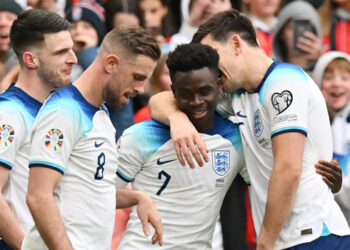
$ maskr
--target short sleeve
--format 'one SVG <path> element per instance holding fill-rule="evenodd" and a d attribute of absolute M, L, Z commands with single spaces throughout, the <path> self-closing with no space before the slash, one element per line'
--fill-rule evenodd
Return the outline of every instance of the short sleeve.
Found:
<path fill-rule="evenodd" d="M 9 169 L 12 169 L 15 160 L 16 154 L 28 135 L 28 132 L 25 125 L 25 122 L 20 114 L 14 110 L 8 110 L 0 112 L 0 165 Z M 0 109 L 4 108 L 1 105 Z"/>
<path fill-rule="evenodd" d="M 133 181 L 135 177 L 141 170 L 144 163 L 144 158 L 141 153 L 138 149 L 138 143 L 135 136 L 129 129 L 124 131 L 123 135 L 119 139 L 117 145 L 118 155 L 117 153 L 118 158 L 117 183 L 117 188 L 124 188 L 127 184 L 129 182 Z"/>
<path fill-rule="evenodd" d="M 78 110 L 73 107 L 66 107 L 62 107 L 46 108 L 39 112 L 38 118 L 35 122 L 32 133 L 30 158 L 29 167 L 39 166 L 44 167 L 51 168 L 63 174 L 67 166 L 67 162 L 73 147 L 79 136 L 79 119 L 80 115 Z"/>
<path fill-rule="evenodd" d="M 287 132 L 299 132 L 305 134 L 307 137 L 308 110 L 309 110 L 310 88 L 309 84 L 313 83 L 308 80 L 307 75 L 300 70 L 288 75 L 288 72 L 282 76 L 275 79 L 265 88 L 262 89 L 260 96 L 262 99 L 263 105 L 266 109 L 269 121 L 271 125 L 271 137 Z"/>

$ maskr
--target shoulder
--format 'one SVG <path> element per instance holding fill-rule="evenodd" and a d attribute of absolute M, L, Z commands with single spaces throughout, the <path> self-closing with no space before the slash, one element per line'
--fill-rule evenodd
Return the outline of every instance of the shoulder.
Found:
<path fill-rule="evenodd" d="M 142 141 L 165 142 L 170 139 L 170 132 L 169 127 L 165 125 L 154 120 L 149 120 L 142 122 L 134 125 L 124 131 L 123 136 L 124 137 L 129 137 L 139 141 L 140 142 Z"/>
<path fill-rule="evenodd" d="M 228 119 L 222 117 L 218 114 L 216 112 L 214 119 L 214 126 L 212 130 L 208 132 L 209 135 L 213 135 L 218 134 L 222 136 L 222 137 L 230 140 L 233 137 L 240 137 L 239 131 L 238 124 L 234 123 Z"/>

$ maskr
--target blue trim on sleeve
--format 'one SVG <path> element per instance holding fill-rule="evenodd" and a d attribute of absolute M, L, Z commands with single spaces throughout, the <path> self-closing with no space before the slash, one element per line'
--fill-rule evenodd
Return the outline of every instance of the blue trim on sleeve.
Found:
<path fill-rule="evenodd" d="M 301 127 L 289 127 L 285 128 L 282 128 L 272 132 L 271 138 L 277 135 L 284 133 L 292 132 L 296 132 L 304 134 L 306 137 L 307 135 L 307 130 L 305 128 Z"/>
<path fill-rule="evenodd" d="M 118 168 L 116 173 L 118 177 L 119 177 L 126 182 L 130 182 L 134 180 L 126 176 L 125 176 Z"/>
<path fill-rule="evenodd" d="M 42 161 L 30 161 L 29 164 L 29 168 L 34 167 L 43 167 L 50 168 L 59 172 L 63 175 L 64 173 L 64 168 L 56 164 L 48 162 Z"/>
<path fill-rule="evenodd" d="M 11 170 L 13 165 L 13 164 L 3 159 L 0 159 L 0 165 L 2 165 L 2 166 Z"/>

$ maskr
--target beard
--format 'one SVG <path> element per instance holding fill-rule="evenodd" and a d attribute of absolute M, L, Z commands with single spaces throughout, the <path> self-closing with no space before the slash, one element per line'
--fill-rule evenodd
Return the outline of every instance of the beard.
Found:
<path fill-rule="evenodd" d="M 110 84 L 106 84 L 105 88 L 103 90 L 103 98 L 105 102 L 108 106 L 114 110 L 116 110 L 120 109 L 128 103 L 123 103 L 120 97 L 121 96 L 114 94 L 117 92 L 119 95 L 119 91 L 116 91 L 111 88 Z"/>
<path fill-rule="evenodd" d="M 41 62 L 42 63 L 39 65 L 43 65 L 38 70 L 38 75 L 40 79 L 54 89 L 57 89 L 65 86 L 69 84 L 71 79 L 70 80 L 70 76 L 67 75 L 65 78 L 64 75 L 61 75 L 53 70 L 45 67 L 45 64 Z"/>

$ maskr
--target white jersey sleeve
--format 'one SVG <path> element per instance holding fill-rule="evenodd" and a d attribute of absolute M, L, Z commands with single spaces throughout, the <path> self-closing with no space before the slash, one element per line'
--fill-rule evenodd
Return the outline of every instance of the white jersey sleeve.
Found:
<path fill-rule="evenodd" d="M 285 73 L 281 72 L 277 75 L 273 76 L 282 79 L 271 80 L 271 82 L 276 83 L 263 86 L 261 98 L 262 104 L 266 109 L 268 117 L 271 123 L 271 137 L 286 132 L 299 132 L 307 135 L 308 127 L 307 128 L 308 120 L 308 113 L 305 107 L 311 104 L 310 99 L 310 93 L 304 89 L 307 84 L 315 84 L 309 80 L 307 75 L 301 72 L 297 75 L 294 70 L 293 77 L 289 78 L 285 77 L 289 69 L 287 68 Z"/>
<path fill-rule="evenodd" d="M 78 124 L 71 122 L 64 122 L 74 120 L 74 117 L 79 117 L 74 106 L 66 107 L 61 106 L 65 104 L 60 103 L 60 106 L 56 105 L 48 105 L 40 112 L 36 121 L 33 127 L 29 167 L 40 166 L 51 168 L 64 174 L 68 159 L 78 135 Z"/>
<path fill-rule="evenodd" d="M 28 130 L 27 132 L 25 124 L 22 118 L 18 112 L 13 112 L 12 113 L 13 109 L 9 107 L 7 108 L 2 105 L 0 107 L 2 109 L 0 113 L 0 165 L 9 169 L 12 169 L 15 161 L 16 154 L 21 146 L 24 142 L 27 136 Z"/>
<path fill-rule="evenodd" d="M 117 182 L 117 188 L 125 188 L 129 182 L 131 182 L 139 172 L 140 172 L 145 161 L 144 157 L 141 152 L 138 151 L 139 147 L 135 146 L 137 142 L 135 141 L 132 133 L 130 133 L 130 130 L 125 130 L 123 134 L 119 139 L 117 144 L 118 152 L 118 159 Z"/>

